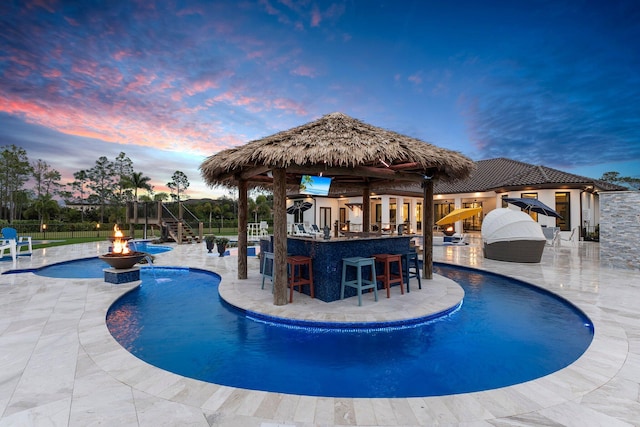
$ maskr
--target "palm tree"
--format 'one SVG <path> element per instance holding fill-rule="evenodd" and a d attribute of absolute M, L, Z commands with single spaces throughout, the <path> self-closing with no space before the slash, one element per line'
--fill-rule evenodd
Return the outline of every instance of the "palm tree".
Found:
<path fill-rule="evenodd" d="M 139 188 L 142 189 L 150 190 L 152 186 L 148 183 L 151 181 L 151 178 L 147 176 L 144 176 L 142 172 L 133 172 L 127 180 L 127 186 L 134 189 L 134 201 L 138 202 L 138 197 L 137 192 Z"/>

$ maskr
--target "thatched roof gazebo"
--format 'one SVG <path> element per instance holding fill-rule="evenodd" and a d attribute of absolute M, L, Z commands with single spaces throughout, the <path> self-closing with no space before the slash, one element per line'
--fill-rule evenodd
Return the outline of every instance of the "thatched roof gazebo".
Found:
<path fill-rule="evenodd" d="M 424 240 L 424 261 L 423 276 L 429 280 L 432 276 L 432 238 L 433 210 L 427 208 L 433 205 L 433 180 L 453 181 L 467 178 L 474 169 L 473 161 L 457 152 L 434 146 L 420 140 L 367 124 L 341 113 L 332 113 L 312 122 L 233 148 L 222 151 L 206 159 L 200 167 L 205 182 L 211 186 L 237 187 L 239 191 L 238 254 L 238 279 L 247 279 L 247 192 L 250 187 L 272 188 L 274 197 L 274 304 L 283 305 L 287 303 L 286 264 L 287 243 L 286 225 L 286 188 L 298 188 L 302 175 L 321 174 L 332 178 L 331 194 L 359 191 L 363 197 L 363 231 L 369 231 L 370 211 L 370 192 L 384 189 L 399 182 L 422 183 L 424 190 L 423 228 Z"/>

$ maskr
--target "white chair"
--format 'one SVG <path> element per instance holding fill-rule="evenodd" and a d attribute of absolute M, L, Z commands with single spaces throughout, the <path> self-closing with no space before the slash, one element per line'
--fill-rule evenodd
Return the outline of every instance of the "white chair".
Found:
<path fill-rule="evenodd" d="M 294 234 L 294 235 L 301 236 L 311 236 L 311 234 L 306 231 L 304 227 L 304 224 L 300 223 L 296 224 L 295 223 Z"/>
<path fill-rule="evenodd" d="M 5 252 L 8 249 L 14 263 L 16 262 L 16 241 L 13 239 L 2 239 L 4 240 L 0 240 L 0 258 L 4 258 Z"/>
<path fill-rule="evenodd" d="M 578 227 L 574 227 L 571 232 L 570 236 L 566 239 L 562 238 L 560 233 L 558 231 L 558 239 L 557 243 L 560 247 L 562 241 L 566 241 L 571 242 L 571 245 L 574 245 L 578 238 L 577 233 Z"/>
<path fill-rule="evenodd" d="M 260 232 L 260 236 L 267 236 L 268 234 L 268 223 L 265 221 L 261 221 L 259 226 Z"/>
<path fill-rule="evenodd" d="M 317 224 L 312 224 L 310 233 L 311 233 L 317 236 L 323 236 L 324 234 L 324 232 L 318 228 Z"/>
<path fill-rule="evenodd" d="M 28 247 L 28 255 L 31 255 L 33 251 L 32 246 L 32 236 L 22 236 L 18 237 L 16 229 L 10 227 L 6 227 L 1 229 L 2 237 L 6 240 L 12 240 L 15 242 L 16 254 L 18 255 L 20 252 L 22 247 Z"/>

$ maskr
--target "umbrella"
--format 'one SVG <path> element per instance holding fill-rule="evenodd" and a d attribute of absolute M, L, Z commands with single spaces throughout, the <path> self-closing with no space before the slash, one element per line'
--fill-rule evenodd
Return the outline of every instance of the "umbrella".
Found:
<path fill-rule="evenodd" d="M 504 198 L 503 201 L 512 204 L 521 208 L 529 212 L 534 212 L 542 214 L 548 216 L 556 217 L 562 219 L 562 216 L 554 210 L 548 206 L 536 199 L 530 198 Z"/>
<path fill-rule="evenodd" d="M 303 201 L 305 202 L 297 202 L 295 203 L 286 210 L 287 214 L 295 214 L 299 212 L 303 212 L 311 208 L 312 204 L 309 202 Z"/>
<path fill-rule="evenodd" d="M 451 224 L 457 221 L 474 216 L 482 211 L 482 207 L 475 207 L 473 208 L 462 208 L 456 209 L 452 211 L 447 215 L 436 222 L 436 225 L 440 225 Z"/>

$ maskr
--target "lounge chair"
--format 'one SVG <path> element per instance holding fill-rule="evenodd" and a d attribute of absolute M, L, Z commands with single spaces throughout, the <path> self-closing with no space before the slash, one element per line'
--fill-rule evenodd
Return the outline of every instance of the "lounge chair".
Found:
<path fill-rule="evenodd" d="M 306 236 L 308 237 L 313 235 L 307 231 L 302 223 L 298 223 L 300 224 L 296 224 L 294 230 L 294 235 L 299 236 Z"/>
<path fill-rule="evenodd" d="M 312 224 L 311 227 L 311 233 L 317 236 L 322 236 L 324 235 L 324 231 L 318 228 L 317 224 Z"/>
<path fill-rule="evenodd" d="M 3 239 L 8 240 L 14 240 L 16 245 L 16 255 L 19 255 L 22 247 L 28 247 L 28 255 L 31 255 L 33 251 L 32 246 L 32 236 L 22 236 L 18 237 L 16 229 L 10 227 L 6 227 L 1 230 Z"/>

